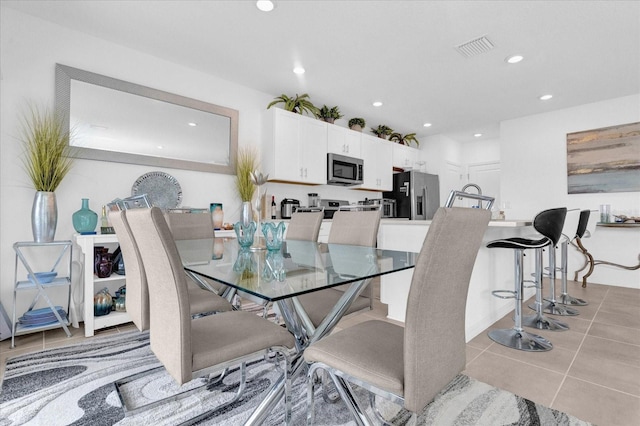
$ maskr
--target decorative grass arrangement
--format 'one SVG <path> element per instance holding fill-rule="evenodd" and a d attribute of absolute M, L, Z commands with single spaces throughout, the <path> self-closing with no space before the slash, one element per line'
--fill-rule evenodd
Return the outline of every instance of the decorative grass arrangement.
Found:
<path fill-rule="evenodd" d="M 22 141 L 24 145 L 23 164 L 25 169 L 37 191 L 54 192 L 71 168 L 73 160 L 71 150 L 69 146 L 70 133 L 64 130 L 63 119 L 60 115 L 52 112 L 48 109 L 29 105 L 29 113 L 22 116 Z"/>
<path fill-rule="evenodd" d="M 235 186 L 242 201 L 251 201 L 255 192 L 256 187 L 253 181 L 252 173 L 257 169 L 258 165 L 257 154 L 255 149 L 247 148 L 239 148 L 237 154 Z"/>

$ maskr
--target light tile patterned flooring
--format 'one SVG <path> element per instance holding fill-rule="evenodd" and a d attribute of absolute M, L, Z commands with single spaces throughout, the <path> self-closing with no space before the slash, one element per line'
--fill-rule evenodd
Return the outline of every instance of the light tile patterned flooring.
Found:
<path fill-rule="evenodd" d="M 562 332 L 533 331 L 552 341 L 555 349 L 542 353 L 530 353 L 507 348 L 491 341 L 484 332 L 467 343 L 467 363 L 466 374 L 484 382 L 515 393 L 539 403 L 570 413 L 583 420 L 600 425 L 640 425 L 640 290 L 593 284 L 584 289 L 576 282 L 570 282 L 569 294 L 588 300 L 589 306 L 579 307 L 580 316 L 560 318 L 571 326 L 571 330 Z M 61 329 L 16 337 L 16 349 L 10 349 L 10 340 L 0 341 L 0 375 L 4 375 L 6 358 L 34 351 L 81 342 L 84 338 L 84 330 L 72 329 L 73 337 L 67 338 Z M 371 319 L 386 319 L 386 306 L 376 300 L 374 310 L 345 317 L 337 327 L 342 328 Z M 135 329 L 131 323 L 97 332 L 98 336 L 129 331 Z M 509 328 L 513 325 L 510 313 L 489 328 Z"/>

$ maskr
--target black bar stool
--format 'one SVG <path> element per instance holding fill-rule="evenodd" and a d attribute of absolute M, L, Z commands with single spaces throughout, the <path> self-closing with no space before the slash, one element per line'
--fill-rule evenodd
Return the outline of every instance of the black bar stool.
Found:
<path fill-rule="evenodd" d="M 560 303 L 565 305 L 582 306 L 588 305 L 588 302 L 582 299 L 570 296 L 567 291 L 567 264 L 566 260 L 568 256 L 568 246 L 573 240 L 580 241 L 583 237 L 587 229 L 587 227 L 590 217 L 590 210 L 582 210 L 580 213 L 576 233 L 572 238 L 561 246 L 563 262 L 563 277 L 561 293 L 559 299 Z"/>
<path fill-rule="evenodd" d="M 567 210 L 565 207 L 541 211 L 534 219 L 533 225 L 537 232 L 541 233 L 543 238 L 535 240 L 526 238 L 516 237 L 491 241 L 486 247 L 491 248 L 506 248 L 514 250 L 514 257 L 515 287 L 514 291 L 506 290 L 498 290 L 491 292 L 495 296 L 501 298 L 515 298 L 514 328 L 504 329 L 491 330 L 488 334 L 491 339 L 498 343 L 511 348 L 527 351 L 549 351 L 553 346 L 550 341 L 541 336 L 525 331 L 522 326 L 529 326 L 541 329 L 558 330 L 568 329 L 567 325 L 545 317 L 542 311 L 542 252 L 543 248 L 557 244 L 560 237 Z M 536 315 L 522 317 L 522 304 L 524 285 L 523 263 L 524 253 L 526 249 L 533 249 L 535 253 L 535 273 L 534 282 L 536 286 Z M 510 296 L 503 296 L 506 292 Z"/>

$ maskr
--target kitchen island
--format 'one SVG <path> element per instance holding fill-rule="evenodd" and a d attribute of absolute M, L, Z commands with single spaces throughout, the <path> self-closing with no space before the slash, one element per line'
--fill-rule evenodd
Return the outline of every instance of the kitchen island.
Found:
<path fill-rule="evenodd" d="M 486 249 L 486 243 L 496 239 L 535 234 L 531 220 L 492 220 L 489 224 L 476 260 L 469 288 L 466 312 L 466 336 L 467 342 L 514 308 L 513 299 L 499 299 L 491 295 L 492 290 L 503 289 L 514 290 L 514 264 L 513 251 L 506 249 Z M 412 221 L 404 219 L 382 219 L 378 236 L 378 248 L 419 252 L 430 225 L 432 221 Z M 381 276 L 381 302 L 388 305 L 388 318 L 404 322 L 406 306 L 413 270 L 409 270 L 387 276 Z M 525 275 L 532 271 L 534 256 L 527 256 L 525 260 Z M 525 299 L 534 294 L 534 289 L 525 289 Z M 448 285 L 445 281 L 442 285 Z"/>

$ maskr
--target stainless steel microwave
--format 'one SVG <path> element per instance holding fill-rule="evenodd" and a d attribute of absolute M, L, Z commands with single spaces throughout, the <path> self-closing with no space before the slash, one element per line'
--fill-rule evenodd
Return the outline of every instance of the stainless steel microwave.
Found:
<path fill-rule="evenodd" d="M 362 159 L 331 153 L 327 153 L 327 183 L 334 185 L 349 186 L 358 185 L 363 183 L 363 161 Z"/>

